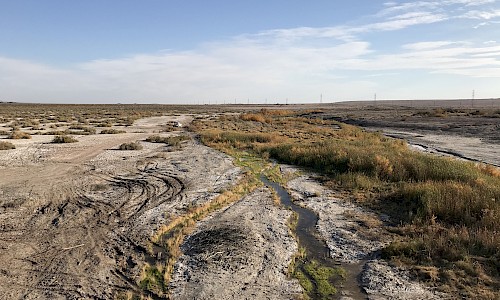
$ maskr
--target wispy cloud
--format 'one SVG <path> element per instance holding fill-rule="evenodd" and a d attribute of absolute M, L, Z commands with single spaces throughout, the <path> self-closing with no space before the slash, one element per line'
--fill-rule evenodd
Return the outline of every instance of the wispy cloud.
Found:
<path fill-rule="evenodd" d="M 475 10 L 471 10 L 462 15 L 463 18 L 475 19 L 482 20 L 489 20 L 500 17 L 500 10 L 493 10 L 483 11 Z"/>

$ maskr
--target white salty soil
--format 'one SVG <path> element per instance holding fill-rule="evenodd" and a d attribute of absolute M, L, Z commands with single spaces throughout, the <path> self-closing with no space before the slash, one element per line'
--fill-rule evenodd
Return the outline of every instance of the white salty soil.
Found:
<path fill-rule="evenodd" d="M 275 205 L 272 199 L 270 191 L 266 188 L 261 188 L 252 193 L 230 207 L 213 215 L 198 224 L 196 231 L 186 240 L 182 247 L 185 254 L 181 256 L 176 266 L 176 270 L 171 285 L 173 289 L 172 294 L 174 299 L 293 299 L 301 295 L 302 290 L 297 281 L 288 279 L 286 273 L 292 257 L 297 251 L 297 243 L 291 235 L 287 226 L 287 221 L 290 216 L 291 212 Z"/>

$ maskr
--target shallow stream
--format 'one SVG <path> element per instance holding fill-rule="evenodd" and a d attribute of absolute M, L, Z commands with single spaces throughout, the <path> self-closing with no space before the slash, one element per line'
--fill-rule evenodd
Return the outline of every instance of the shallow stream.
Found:
<path fill-rule="evenodd" d="M 336 283 L 336 287 L 339 291 L 334 299 L 338 299 L 342 296 L 346 296 L 352 299 L 366 299 L 367 297 L 359 285 L 358 281 L 358 277 L 362 269 L 361 264 L 342 264 L 332 259 L 330 255 L 330 251 L 324 240 L 322 240 L 317 229 L 316 225 L 318 221 L 318 216 L 312 211 L 298 205 L 293 202 L 289 193 L 282 186 L 275 182 L 270 181 L 265 177 L 261 175 L 261 181 L 267 186 L 273 189 L 279 197 L 281 204 L 288 207 L 298 215 L 298 223 L 295 229 L 295 233 L 299 242 L 299 246 L 305 249 L 307 261 L 315 260 L 323 266 L 333 268 L 343 268 L 347 273 L 345 280 L 339 283 Z"/>

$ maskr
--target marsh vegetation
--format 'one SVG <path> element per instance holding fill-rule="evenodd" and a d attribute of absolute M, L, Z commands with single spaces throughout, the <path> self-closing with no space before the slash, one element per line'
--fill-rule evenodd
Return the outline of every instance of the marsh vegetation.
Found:
<path fill-rule="evenodd" d="M 426 154 L 411 150 L 402 140 L 395 140 L 373 132 L 367 132 L 357 127 L 330 120 L 301 117 L 292 112 L 263 110 L 257 113 L 244 114 L 239 117 L 224 117 L 217 121 L 199 121 L 193 124 L 204 143 L 228 153 L 236 151 L 247 151 L 265 158 L 271 158 L 283 163 L 302 166 L 324 175 L 328 185 L 332 188 L 353 196 L 356 202 L 389 214 L 395 222 L 391 230 L 400 237 L 384 249 L 383 256 L 393 261 L 411 266 L 418 277 L 446 292 L 459 293 L 466 297 L 494 298 L 499 288 L 500 231 L 500 171 L 495 167 Z"/>

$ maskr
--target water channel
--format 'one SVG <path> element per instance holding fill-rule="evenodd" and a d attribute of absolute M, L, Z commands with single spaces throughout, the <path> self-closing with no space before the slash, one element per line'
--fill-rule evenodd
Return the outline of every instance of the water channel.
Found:
<path fill-rule="evenodd" d="M 316 227 L 318 220 L 318 216 L 312 211 L 298 205 L 293 202 L 289 193 L 282 186 L 275 182 L 270 181 L 265 177 L 261 175 L 261 181 L 268 187 L 272 188 L 277 194 L 282 205 L 288 207 L 298 215 L 298 222 L 295 231 L 300 247 L 304 248 L 306 253 L 306 261 L 316 261 L 323 266 L 333 268 L 341 267 L 348 273 L 342 282 L 335 282 L 336 288 L 340 291 L 333 299 L 340 299 L 341 296 L 344 295 L 352 299 L 368 299 L 358 282 L 358 277 L 362 268 L 362 264 L 342 264 L 332 259 L 330 255 L 330 251 L 324 240 L 321 239 Z"/>

